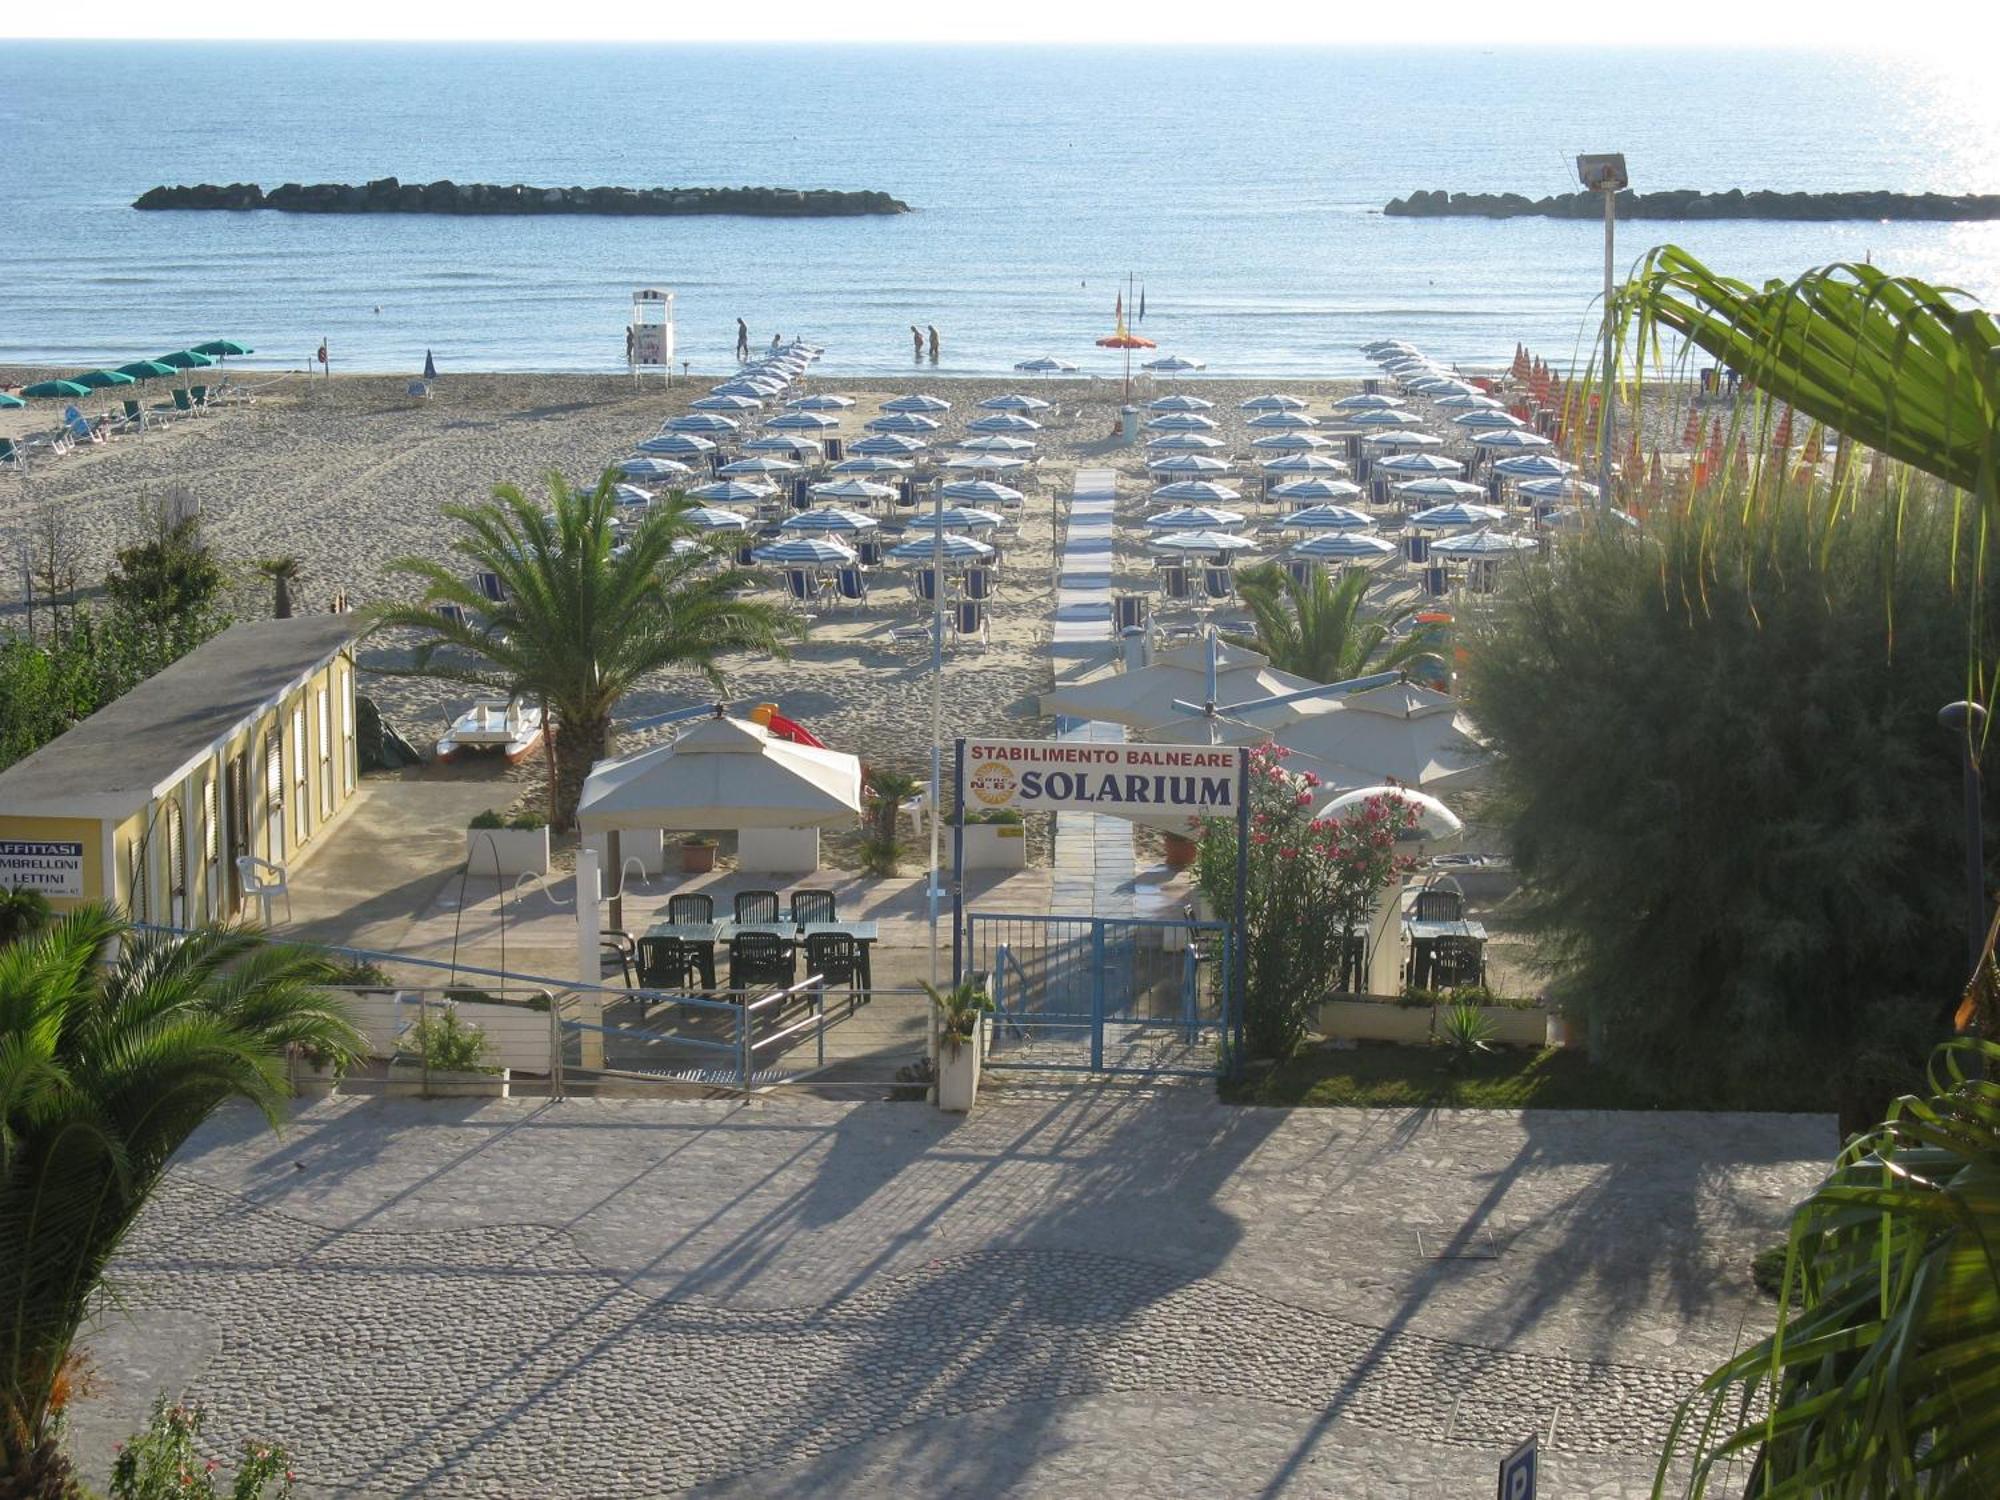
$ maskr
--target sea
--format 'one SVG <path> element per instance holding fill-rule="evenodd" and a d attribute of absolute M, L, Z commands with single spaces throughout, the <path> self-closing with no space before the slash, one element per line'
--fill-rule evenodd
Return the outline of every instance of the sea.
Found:
<path fill-rule="evenodd" d="M 1562 365 L 1590 343 L 1603 267 L 1600 223 L 1384 218 L 1383 204 L 1413 190 L 1567 192 L 1578 152 L 1623 151 L 1636 188 L 2000 191 L 2000 97 L 1956 60 L 1839 52 L 1286 47 L 1173 48 L 0 43 L 0 362 L 98 366 L 225 336 L 256 346 L 255 364 L 299 368 L 324 339 L 335 372 L 441 370 L 619 371 L 632 291 L 647 286 L 674 292 L 679 359 L 704 372 L 731 364 L 738 316 L 761 347 L 775 332 L 827 345 L 826 374 L 909 374 L 912 323 L 940 330 L 939 375 L 990 375 L 1046 353 L 1110 375 L 1120 357 L 1095 347 L 1128 291 L 1146 310 L 1135 330 L 1219 377 L 1337 377 L 1360 372 L 1362 340 L 1396 335 L 1467 366 L 1504 363 L 1519 342 Z M 132 199 L 159 183 L 360 181 L 381 177 L 551 185 L 764 185 L 884 190 L 913 205 L 910 215 L 827 220 L 365 217 L 131 210 Z M 1620 269 L 1667 241 L 1752 282 L 1862 258 L 1993 301 L 2000 293 L 2000 224 L 1646 222 L 1619 226 Z"/>

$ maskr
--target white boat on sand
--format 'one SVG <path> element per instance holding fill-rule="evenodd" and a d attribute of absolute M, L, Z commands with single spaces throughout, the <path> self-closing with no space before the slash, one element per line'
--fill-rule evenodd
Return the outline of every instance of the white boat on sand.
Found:
<path fill-rule="evenodd" d="M 465 754 L 500 752 L 510 764 L 520 761 L 540 745 L 544 730 L 542 708 L 516 700 L 484 699 L 475 701 L 467 711 L 457 717 L 448 733 L 436 742 L 435 757 L 444 762 Z"/>

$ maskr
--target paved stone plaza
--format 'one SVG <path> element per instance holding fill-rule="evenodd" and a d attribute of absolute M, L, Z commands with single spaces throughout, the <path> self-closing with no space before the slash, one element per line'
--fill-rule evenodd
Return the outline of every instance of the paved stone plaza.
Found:
<path fill-rule="evenodd" d="M 1678 1392 L 1770 1315 L 1748 1285 L 1747 1263 L 1836 1146 L 1830 1119 L 1777 1116 L 1225 1109 L 1202 1087 L 1077 1086 L 990 1093 L 966 1121 L 912 1103 L 583 1101 L 467 1104 L 339 1098 L 304 1109 L 280 1138 L 233 1111 L 191 1142 L 116 1268 L 121 1300 L 90 1339 L 102 1389 L 76 1419 L 79 1451 L 104 1455 L 162 1387 L 205 1399 L 220 1450 L 253 1433 L 291 1445 L 307 1493 L 466 1496 L 1332 1496 L 1437 1497 L 1488 1493 L 1500 1453 L 1533 1428 L 1553 1435 L 1546 1494 L 1639 1496 Z"/>

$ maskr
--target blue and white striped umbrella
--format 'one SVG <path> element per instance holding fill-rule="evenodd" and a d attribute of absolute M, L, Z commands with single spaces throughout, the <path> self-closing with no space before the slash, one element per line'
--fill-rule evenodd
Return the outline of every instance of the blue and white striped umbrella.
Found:
<path fill-rule="evenodd" d="M 921 452 L 926 445 L 918 440 L 894 434 L 878 433 L 848 445 L 851 452 L 865 456 L 908 456 Z"/>
<path fill-rule="evenodd" d="M 1443 446 L 1443 439 L 1432 434 L 1413 430 L 1386 430 L 1367 434 L 1361 440 L 1364 444 L 1378 449 L 1393 450 L 1418 450 L 1439 448 Z"/>
<path fill-rule="evenodd" d="M 1260 467 L 1266 474 L 1331 475 L 1345 473 L 1349 466 L 1343 461 L 1321 453 L 1299 452 L 1261 461 Z"/>
<path fill-rule="evenodd" d="M 1334 410 L 1341 412 L 1368 410 L 1395 409 L 1403 404 L 1398 398 L 1378 393 L 1358 393 L 1338 399 L 1331 403 Z"/>
<path fill-rule="evenodd" d="M 788 537 L 756 549 L 752 555 L 754 561 L 766 564 L 794 566 L 825 566 L 853 564 L 858 556 L 852 549 L 827 537 L 812 535 Z"/>
<path fill-rule="evenodd" d="M 1524 429 L 1527 424 L 1507 411 L 1481 408 L 1462 411 L 1454 414 L 1450 420 L 1458 427 L 1476 430 Z"/>
<path fill-rule="evenodd" d="M 1516 486 L 1520 493 L 1540 500 L 1559 499 L 1596 499 L 1600 493 L 1597 485 L 1571 476 L 1557 476 L 1523 481 Z"/>
<path fill-rule="evenodd" d="M 942 425 L 937 419 L 912 412 L 897 412 L 873 419 L 864 424 L 869 432 L 882 433 L 925 434 L 938 431 Z"/>
<path fill-rule="evenodd" d="M 721 396 L 744 396 L 762 401 L 778 394 L 784 389 L 783 381 L 740 377 L 712 387 L 709 394 Z"/>
<path fill-rule="evenodd" d="M 1273 392 L 1253 397 L 1239 403 L 1239 410 L 1255 412 L 1300 411 L 1307 407 L 1307 401 L 1293 395 Z"/>
<path fill-rule="evenodd" d="M 693 412 L 671 419 L 665 426 L 664 431 L 719 434 L 735 433 L 740 430 L 740 422 L 713 412 Z"/>
<path fill-rule="evenodd" d="M 882 402 L 882 410 L 894 413 L 938 413 L 950 410 L 952 405 L 949 401 L 924 393 L 913 393 Z"/>
<path fill-rule="evenodd" d="M 1154 373 L 1174 374 L 1204 370 L 1206 362 L 1176 355 L 1169 355 L 1142 363 L 1141 368 Z"/>
<path fill-rule="evenodd" d="M 1024 456 L 1008 453 L 960 452 L 953 454 L 941 465 L 943 469 L 957 473 L 988 473 L 999 474 L 1016 472 L 1026 467 L 1027 460 Z"/>
<path fill-rule="evenodd" d="M 1534 432 L 1513 428 L 1476 433 L 1471 439 L 1472 445 L 1497 451 L 1524 452 L 1553 447 L 1552 440 Z"/>
<path fill-rule="evenodd" d="M 1075 364 L 1049 356 L 1042 356 L 1017 363 L 1014 367 L 1016 371 L 1041 375 L 1076 373 L 1078 368 Z"/>
<path fill-rule="evenodd" d="M 1049 409 L 1051 405 L 1048 401 L 1022 393 L 1010 393 L 981 400 L 977 405 L 982 409 L 992 411 L 1010 411 L 1028 413 Z"/>
<path fill-rule="evenodd" d="M 1493 465 L 1494 471 L 1512 478 L 1560 478 L 1575 471 L 1576 465 L 1546 453 L 1532 453 L 1497 460 Z"/>
<path fill-rule="evenodd" d="M 1212 409 L 1214 402 L 1185 393 L 1176 393 L 1148 401 L 1146 409 L 1152 412 L 1200 412 Z"/>
<path fill-rule="evenodd" d="M 1504 519 L 1505 511 L 1488 505 L 1456 502 L 1434 507 L 1411 516 L 1408 524 L 1423 529 L 1444 529 L 1485 526 Z"/>
<path fill-rule="evenodd" d="M 1169 532 L 1149 540 L 1149 545 L 1158 548 L 1190 553 L 1232 553 L 1255 549 L 1260 544 L 1250 539 L 1233 533 L 1214 530 L 1186 530 Z"/>
<path fill-rule="evenodd" d="M 619 472 L 629 479 L 667 480 L 689 476 L 693 472 L 688 465 L 668 459 L 650 456 L 625 459 L 618 466 Z"/>
<path fill-rule="evenodd" d="M 1240 500 L 1240 492 L 1228 486 L 1206 480 L 1185 480 L 1167 484 L 1154 491 L 1150 500 L 1180 504 L 1208 505 Z"/>
<path fill-rule="evenodd" d="M 1342 415 L 1341 422 L 1348 426 L 1375 428 L 1420 426 L 1423 420 L 1414 413 L 1396 408 L 1374 408 Z"/>
<path fill-rule="evenodd" d="M 1224 446 L 1222 440 L 1208 434 L 1199 432 L 1176 432 L 1148 439 L 1146 446 L 1149 453 L 1164 452 L 1212 450 Z"/>
<path fill-rule="evenodd" d="M 771 485 L 726 479 L 698 486 L 687 491 L 688 498 L 708 503 L 731 504 L 754 504 L 771 496 L 775 491 Z"/>
<path fill-rule="evenodd" d="M 1305 431 L 1290 431 L 1262 436 L 1252 439 L 1251 446 L 1260 450 L 1284 452 L 1302 452 L 1330 446 L 1330 439 L 1317 433 Z"/>
<path fill-rule="evenodd" d="M 1148 431 L 1165 432 L 1203 432 L 1215 430 L 1217 425 L 1214 420 L 1198 413 L 1182 412 L 1171 412 L 1147 419 L 1144 425 Z"/>
<path fill-rule="evenodd" d="M 691 410 L 723 413 L 761 410 L 763 402 L 751 396 L 725 394 L 719 395 L 710 394 L 690 403 Z"/>
<path fill-rule="evenodd" d="M 1033 419 L 1014 413 L 997 413 L 975 419 L 968 424 L 968 431 L 986 434 L 1002 434 L 1041 431 L 1041 424 Z"/>
<path fill-rule="evenodd" d="M 1386 539 L 1356 530 L 1321 532 L 1299 542 L 1290 549 L 1290 555 L 1300 557 L 1362 562 L 1377 561 L 1399 555 L 1399 547 Z"/>
<path fill-rule="evenodd" d="M 1147 468 L 1157 473 L 1174 474 L 1217 474 L 1229 472 L 1232 466 L 1228 461 L 1199 453 L 1169 453 L 1147 458 Z"/>
<path fill-rule="evenodd" d="M 1466 465 L 1461 461 L 1425 452 L 1412 452 L 1375 461 L 1374 469 L 1385 473 L 1418 477 L 1460 475 Z"/>
<path fill-rule="evenodd" d="M 1366 354 L 1373 358 L 1383 358 L 1406 352 L 1417 352 L 1416 347 L 1405 340 L 1390 338 L 1382 338 L 1365 342 L 1358 347 Z"/>
<path fill-rule="evenodd" d="M 806 533 L 823 535 L 845 533 L 851 534 L 874 529 L 879 524 L 873 517 L 835 506 L 816 506 L 793 515 L 780 524 L 780 531 L 791 533 Z"/>
<path fill-rule="evenodd" d="M 1467 533 L 1439 539 L 1431 543 L 1429 551 L 1435 556 L 1466 558 L 1501 556 L 1535 549 L 1539 545 L 1535 538 L 1481 529 Z"/>
<path fill-rule="evenodd" d="M 614 485 L 612 495 L 614 505 L 621 508 L 638 508 L 650 505 L 655 498 L 654 492 L 629 483 L 619 483 Z"/>
<path fill-rule="evenodd" d="M 1438 397 L 1433 403 L 1438 409 L 1460 411 L 1480 409 L 1489 410 L 1504 410 L 1504 403 L 1494 398 L 1481 394 L 1453 394 Z"/>
<path fill-rule="evenodd" d="M 1228 531 L 1243 525 L 1246 518 L 1240 512 L 1204 505 L 1190 505 L 1167 510 L 1147 516 L 1143 524 L 1150 529 L 1166 531 Z"/>
<path fill-rule="evenodd" d="M 694 506 L 681 512 L 679 519 L 699 529 L 706 530 L 747 530 L 749 521 L 740 513 L 707 506 Z"/>
<path fill-rule="evenodd" d="M 864 500 L 893 499 L 897 493 L 896 487 L 859 477 L 847 477 L 842 479 L 810 486 L 810 493 L 817 500 Z"/>
<path fill-rule="evenodd" d="M 978 507 L 955 505 L 936 512 L 920 508 L 906 523 L 909 528 L 927 530 L 941 528 L 947 531 L 974 531 L 996 528 L 1002 524 L 1002 516 Z"/>
<path fill-rule="evenodd" d="M 975 480 L 958 480 L 944 484 L 940 492 L 944 499 L 983 507 L 1004 506 L 1025 501 L 1025 497 L 1021 491 L 991 481 Z"/>
<path fill-rule="evenodd" d="M 793 460 L 757 456 L 738 459 L 722 466 L 717 472 L 723 477 L 740 477 L 797 473 L 801 466 Z"/>
<path fill-rule="evenodd" d="M 1438 377 L 1412 383 L 1410 388 L 1419 391 L 1429 398 L 1438 399 L 1450 396 L 1475 395 L 1485 394 L 1480 388 L 1470 383 L 1450 377 Z"/>
<path fill-rule="evenodd" d="M 839 419 L 817 411 L 789 410 L 772 417 L 766 425 L 772 429 L 782 431 L 817 432 L 836 430 L 840 425 Z"/>
<path fill-rule="evenodd" d="M 863 455 L 845 459 L 831 466 L 830 472 L 837 475 L 861 475 L 908 472 L 912 466 L 908 461 L 887 457 L 871 455 Z"/>
<path fill-rule="evenodd" d="M 823 456 L 821 445 L 815 440 L 789 434 L 774 434 L 768 433 L 745 441 L 740 445 L 744 452 L 789 454 L 808 461 L 817 461 Z"/>
<path fill-rule="evenodd" d="M 1285 411 L 1264 413 L 1251 418 L 1246 425 L 1255 429 L 1298 430 L 1316 428 L 1319 424 L 1318 419 L 1304 412 Z"/>
<path fill-rule="evenodd" d="M 1373 520 L 1364 513 L 1337 503 L 1314 503 L 1287 514 L 1279 525 L 1313 528 L 1349 529 L 1358 525 L 1374 525 Z M 1361 495 L 1360 487 L 1345 481 L 1310 478 L 1274 487 L 1272 497 L 1288 502 L 1336 502 Z"/>
<path fill-rule="evenodd" d="M 637 445 L 638 451 L 644 454 L 658 456 L 700 456 L 715 450 L 715 442 L 692 434 L 676 432 L 658 435 L 647 439 Z"/>
<path fill-rule="evenodd" d="M 1445 476 L 1430 476 L 1396 483 L 1392 487 L 1397 494 L 1424 501 L 1447 501 L 1479 497 L 1486 493 L 1484 486 Z"/>
<path fill-rule="evenodd" d="M 1016 453 L 1024 454 L 1034 452 L 1035 443 L 1031 440 L 1001 433 L 988 433 L 961 442 L 957 446 L 967 451 L 977 452 Z"/>
<path fill-rule="evenodd" d="M 885 557 L 901 561 L 926 562 L 941 557 L 944 561 L 962 563 L 991 556 L 994 550 L 991 545 L 968 536 L 946 532 L 938 535 L 907 540 L 886 550 Z"/>
<path fill-rule="evenodd" d="M 844 395 L 829 393 L 819 393 L 792 399 L 786 403 L 788 409 L 811 411 L 837 411 L 852 407 L 855 403 L 854 398 Z"/>

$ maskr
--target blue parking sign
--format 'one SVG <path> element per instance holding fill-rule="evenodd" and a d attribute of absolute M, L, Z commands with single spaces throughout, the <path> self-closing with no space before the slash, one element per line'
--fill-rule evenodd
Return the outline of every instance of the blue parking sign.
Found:
<path fill-rule="evenodd" d="M 1538 1471 L 1538 1447 L 1536 1438 L 1531 1436 L 1502 1460 L 1499 1471 L 1498 1500 L 1535 1500 Z"/>

